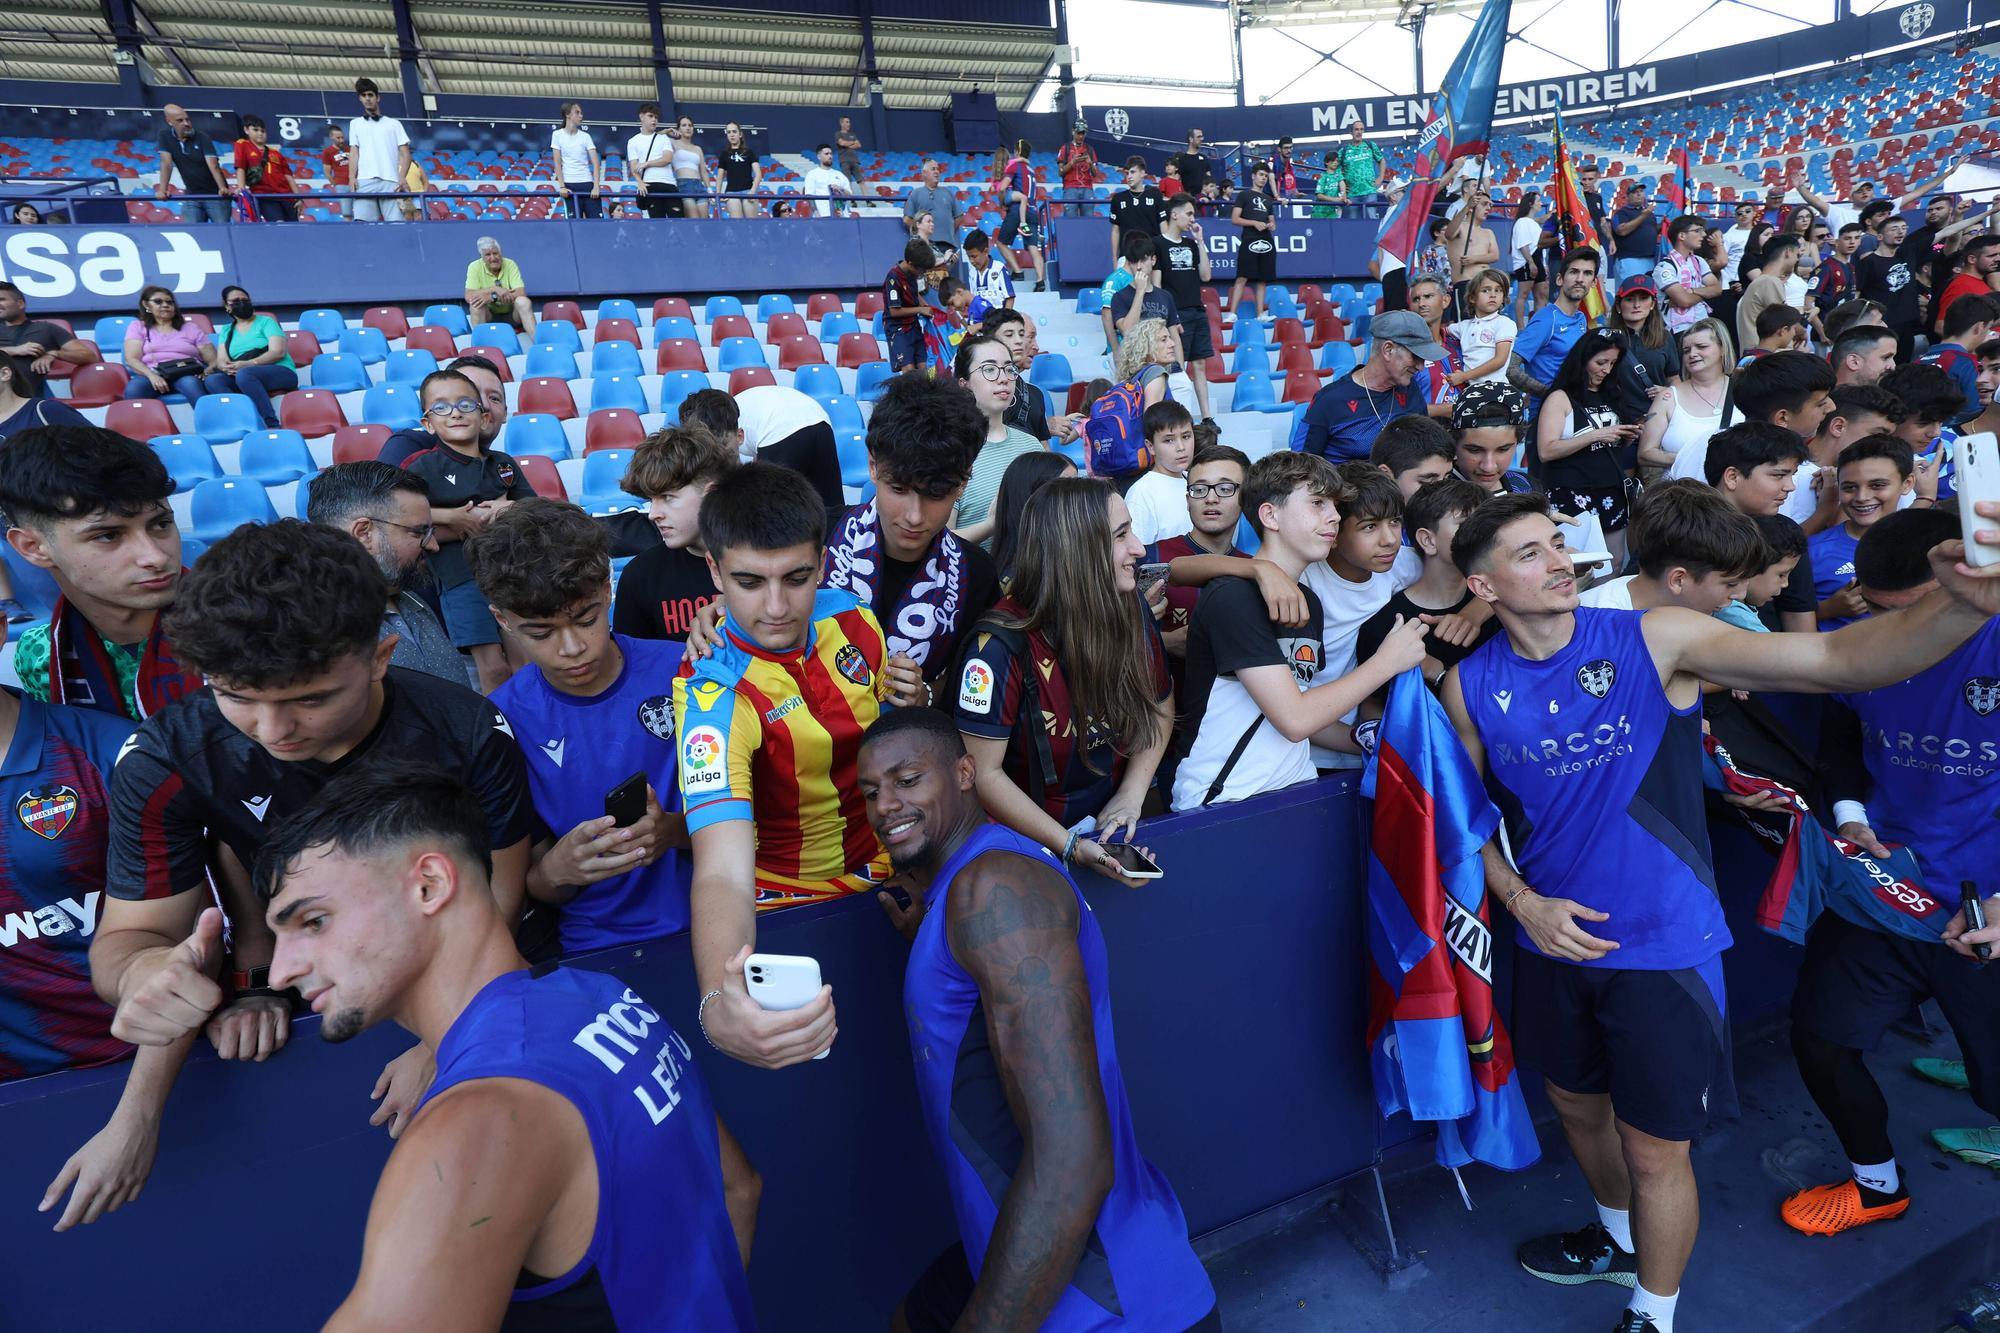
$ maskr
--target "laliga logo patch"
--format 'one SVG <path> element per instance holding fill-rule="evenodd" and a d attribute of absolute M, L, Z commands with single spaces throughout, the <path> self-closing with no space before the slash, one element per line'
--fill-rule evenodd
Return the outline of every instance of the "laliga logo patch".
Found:
<path fill-rule="evenodd" d="M 860 650 L 851 643 L 839 649 L 835 656 L 835 667 L 842 676 L 857 686 L 866 687 L 872 683 L 872 674 Z"/>
<path fill-rule="evenodd" d="M 663 694 L 645 699 L 638 708 L 638 718 L 645 730 L 662 741 L 671 741 L 673 737 L 673 716 L 671 695 Z"/>
<path fill-rule="evenodd" d="M 959 698 L 959 707 L 969 712 L 985 715 L 991 711 L 994 683 L 994 676 L 990 667 L 981 661 L 975 659 L 968 662 L 962 674 Z"/>
<path fill-rule="evenodd" d="M 79 795 L 72 787 L 61 785 L 51 788 L 40 788 L 29 791 L 18 800 L 16 807 L 17 818 L 30 831 L 47 840 L 54 840 L 72 823 L 79 807 Z"/>
<path fill-rule="evenodd" d="M 2000 704 L 2000 678 L 1984 676 L 1969 678 L 1964 684 L 1964 696 L 1969 706 L 1981 717 L 1990 716 Z"/>
<path fill-rule="evenodd" d="M 1576 681 L 1584 690 L 1600 700 L 1606 697 L 1616 678 L 1615 666 L 1608 659 L 1596 659 L 1577 668 Z"/>
<path fill-rule="evenodd" d="M 725 785 L 727 780 L 724 738 L 714 727 L 700 726 L 689 733 L 684 742 L 682 760 L 682 784 L 685 791 L 694 792 Z"/>

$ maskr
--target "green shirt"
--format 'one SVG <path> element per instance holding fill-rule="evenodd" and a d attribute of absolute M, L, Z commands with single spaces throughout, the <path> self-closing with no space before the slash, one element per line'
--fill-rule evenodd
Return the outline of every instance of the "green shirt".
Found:
<path fill-rule="evenodd" d="M 1330 168 L 1320 173 L 1315 185 L 1315 196 L 1339 196 L 1344 177 L 1339 169 Z M 1311 215 L 1316 218 L 1333 218 L 1339 216 L 1339 205 L 1327 202 L 1316 202 Z"/>
<path fill-rule="evenodd" d="M 1370 194 L 1376 192 L 1384 156 L 1378 146 L 1370 141 L 1364 140 L 1359 143 L 1349 141 L 1340 148 L 1340 162 L 1350 194 Z"/>
<path fill-rule="evenodd" d="M 1021 429 L 1009 426 L 1005 440 L 984 442 L 976 459 L 969 479 L 955 511 L 951 526 L 955 528 L 968 527 L 987 519 L 1007 467 L 1019 456 L 1045 449 L 1047 445 Z M 1027 390 L 1033 388 L 1022 381 L 1018 390 Z"/>
<path fill-rule="evenodd" d="M 49 622 L 44 621 L 28 627 L 16 642 L 14 666 L 25 694 L 36 701 L 46 703 L 50 701 L 51 629 Z M 144 642 L 129 646 L 116 644 L 100 636 L 100 640 L 116 672 L 124 712 L 127 717 L 138 718 L 142 714 L 137 704 L 136 685 L 145 649 Z"/>
<path fill-rule="evenodd" d="M 285 332 L 276 320 L 267 315 L 257 315 L 248 329 L 240 329 L 232 318 L 216 329 L 214 341 L 225 357 L 246 360 L 259 356 L 273 344 L 283 351 L 286 346 Z M 278 360 L 269 364 L 295 369 L 295 364 L 287 351 Z"/>
<path fill-rule="evenodd" d="M 468 266 L 465 283 L 465 290 L 482 290 L 496 285 L 504 290 L 525 289 L 525 284 L 514 259 L 504 258 L 502 268 L 498 275 L 493 274 L 482 257 L 474 259 Z"/>

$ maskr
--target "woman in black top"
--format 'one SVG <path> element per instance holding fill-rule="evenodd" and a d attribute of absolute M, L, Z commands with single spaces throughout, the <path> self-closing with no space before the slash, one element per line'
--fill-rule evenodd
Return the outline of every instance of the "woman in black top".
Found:
<path fill-rule="evenodd" d="M 732 218 L 748 218 L 756 215 L 756 204 L 752 196 L 761 187 L 762 169 L 756 154 L 746 144 L 743 131 L 737 123 L 731 122 L 725 128 L 726 148 L 718 160 L 724 191 L 729 197 L 723 201 L 728 216 Z"/>
<path fill-rule="evenodd" d="M 1536 444 L 1538 470 L 1554 510 L 1570 515 L 1597 514 L 1617 569 L 1624 565 L 1624 531 L 1629 515 L 1621 447 L 1635 445 L 1643 427 L 1620 422 L 1609 393 L 1612 377 L 1625 350 L 1623 335 L 1607 330 L 1590 330 L 1579 339 L 1557 371 L 1538 418 Z"/>

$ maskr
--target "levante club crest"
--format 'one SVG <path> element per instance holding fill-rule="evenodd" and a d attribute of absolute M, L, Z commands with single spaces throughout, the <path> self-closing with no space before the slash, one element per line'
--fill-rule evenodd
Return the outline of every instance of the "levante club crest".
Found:
<path fill-rule="evenodd" d="M 79 795 L 72 787 L 63 785 L 32 790 L 24 795 L 16 803 L 16 814 L 23 826 L 45 839 L 53 840 L 62 834 L 73 821 L 79 808 Z"/>

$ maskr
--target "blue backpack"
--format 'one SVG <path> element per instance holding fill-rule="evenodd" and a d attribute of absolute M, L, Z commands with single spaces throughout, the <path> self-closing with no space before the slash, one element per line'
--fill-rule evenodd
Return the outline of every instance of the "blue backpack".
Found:
<path fill-rule="evenodd" d="M 1096 400 L 1084 425 L 1084 434 L 1088 442 L 1087 459 L 1091 476 L 1113 477 L 1151 469 L 1151 454 L 1143 429 L 1144 401 L 1140 380 L 1118 384 Z"/>

